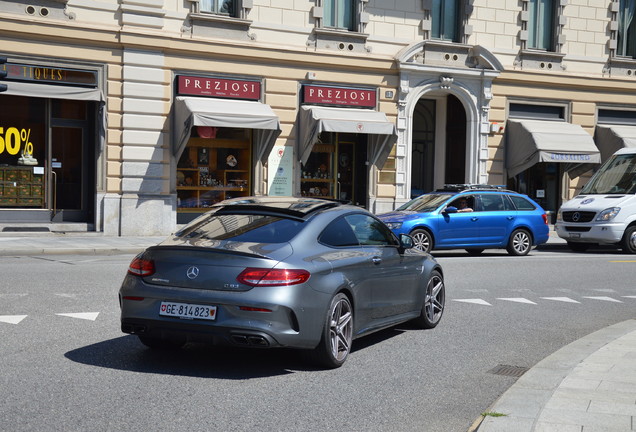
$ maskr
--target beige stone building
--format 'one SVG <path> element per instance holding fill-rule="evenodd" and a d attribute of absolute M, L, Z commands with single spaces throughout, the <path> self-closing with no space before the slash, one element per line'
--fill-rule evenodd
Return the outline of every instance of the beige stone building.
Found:
<path fill-rule="evenodd" d="M 35 0 L 31 2 L 0 0 L 0 56 L 6 57 L 7 91 L 0 93 L 0 225 L 69 223 L 110 235 L 166 235 L 222 199 L 252 195 L 301 195 L 348 199 L 377 213 L 390 210 L 417 194 L 451 183 L 505 184 L 533 196 L 552 212 L 586 180 L 609 141 L 629 146 L 630 126 L 636 125 L 634 0 L 504 0 L 497 2 L 478 0 Z"/>

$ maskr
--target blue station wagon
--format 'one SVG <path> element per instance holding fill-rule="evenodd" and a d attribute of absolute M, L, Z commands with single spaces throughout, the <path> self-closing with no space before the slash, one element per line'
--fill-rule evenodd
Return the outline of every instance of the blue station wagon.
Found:
<path fill-rule="evenodd" d="M 479 254 L 485 249 L 504 248 L 512 255 L 520 256 L 527 255 L 532 247 L 547 242 L 549 235 L 548 218 L 543 208 L 527 196 L 498 186 L 480 185 L 446 185 L 443 189 L 424 194 L 406 203 L 394 211 L 378 215 L 396 234 L 409 234 L 414 238 L 415 247 L 425 252 L 433 250 L 462 248 L 473 254 Z"/>

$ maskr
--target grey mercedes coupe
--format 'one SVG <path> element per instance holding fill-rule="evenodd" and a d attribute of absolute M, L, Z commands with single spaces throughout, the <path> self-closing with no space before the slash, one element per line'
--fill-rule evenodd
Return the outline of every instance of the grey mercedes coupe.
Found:
<path fill-rule="evenodd" d="M 310 360 L 324 367 L 332 368 L 342 366 L 350 352 L 353 339 L 410 320 L 423 328 L 434 328 L 440 321 L 445 307 L 445 289 L 442 269 L 433 257 L 414 248 L 412 239 L 406 235 L 397 236 L 382 222 L 364 208 L 321 199 L 282 197 L 249 197 L 223 201 L 160 244 L 149 248 L 133 259 L 119 292 L 122 332 L 136 335 L 144 345 L 153 348 L 178 348 L 189 342 L 228 344 L 254 348 L 285 347 L 303 349 Z"/>

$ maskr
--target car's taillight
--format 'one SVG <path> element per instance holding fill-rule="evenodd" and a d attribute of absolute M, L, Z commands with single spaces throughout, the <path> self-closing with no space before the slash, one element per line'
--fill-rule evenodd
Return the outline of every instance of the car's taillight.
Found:
<path fill-rule="evenodd" d="M 549 225 L 548 217 L 546 213 L 542 214 L 542 216 L 543 219 L 545 224 L 548 225 Z"/>
<path fill-rule="evenodd" d="M 144 277 L 149 276 L 155 273 L 155 266 L 153 260 L 146 259 L 141 256 L 137 256 L 131 262 L 128 269 L 128 273 L 133 275 L 140 276 Z"/>
<path fill-rule="evenodd" d="M 282 286 L 293 285 L 303 283 L 309 279 L 310 275 L 308 271 L 300 269 L 276 269 L 254 268 L 245 268 L 237 278 L 240 283 L 250 286 Z"/>

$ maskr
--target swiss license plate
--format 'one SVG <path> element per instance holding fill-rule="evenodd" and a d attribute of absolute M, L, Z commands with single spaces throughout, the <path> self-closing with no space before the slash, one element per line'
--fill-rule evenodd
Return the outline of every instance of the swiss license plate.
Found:
<path fill-rule="evenodd" d="M 159 314 L 163 316 L 170 316 L 185 319 L 192 319 L 215 320 L 217 307 L 215 306 L 179 303 L 173 302 L 162 302 L 160 308 Z"/>
<path fill-rule="evenodd" d="M 570 233 L 570 238 L 580 238 L 581 236 L 581 234 L 579 233 Z"/>

